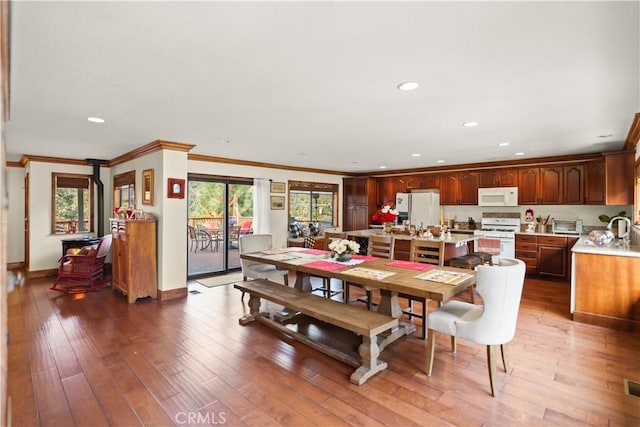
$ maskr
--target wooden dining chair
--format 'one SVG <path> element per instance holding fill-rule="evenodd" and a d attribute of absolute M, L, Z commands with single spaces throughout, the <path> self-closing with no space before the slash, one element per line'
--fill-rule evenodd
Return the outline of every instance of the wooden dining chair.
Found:
<path fill-rule="evenodd" d="M 441 240 L 414 239 L 411 240 L 410 253 L 410 262 L 426 263 L 440 266 L 444 266 L 444 248 L 445 242 Z M 411 318 L 414 317 L 422 319 L 422 329 L 421 338 L 426 338 L 427 303 L 427 299 L 404 294 L 399 294 L 398 296 L 408 299 L 408 308 L 402 311 Z M 420 302 L 422 305 L 422 311 L 417 313 L 414 307 L 414 302 Z"/>
<path fill-rule="evenodd" d="M 317 291 L 321 291 L 325 297 L 330 298 L 341 293 L 345 293 L 345 286 L 346 285 L 342 284 L 342 290 L 332 290 L 331 285 L 331 278 L 322 278 L 322 284 L 320 287 L 312 288 L 312 292 Z M 346 233 L 342 232 L 324 232 L 323 250 L 329 250 L 329 244 L 335 239 L 346 239 Z M 345 297 L 345 302 L 347 301 Z"/>
<path fill-rule="evenodd" d="M 389 235 L 373 235 L 368 238 L 367 255 L 392 260 L 394 255 L 395 245 L 395 240 L 393 236 Z M 364 287 L 365 295 L 353 301 L 363 302 L 367 304 L 368 311 L 370 310 L 376 305 L 373 300 L 373 290 Z M 345 296 L 348 302 L 349 300 L 350 291 L 349 290 L 350 286 L 356 286 L 362 288 L 362 287 L 356 284 L 346 283 L 344 287 L 345 289 Z"/>

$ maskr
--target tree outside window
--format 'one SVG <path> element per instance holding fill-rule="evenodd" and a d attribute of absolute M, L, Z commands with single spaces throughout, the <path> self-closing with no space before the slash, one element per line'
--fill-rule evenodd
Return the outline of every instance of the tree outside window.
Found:
<path fill-rule="evenodd" d="M 60 234 L 83 233 L 92 231 L 93 227 L 93 190 L 92 179 L 91 175 L 65 174 L 53 173 L 52 176 L 53 193 L 52 234 Z"/>
<path fill-rule="evenodd" d="M 330 184 L 307 182 L 289 181 L 289 210 L 290 222 L 306 223 L 317 222 L 329 227 L 337 224 L 336 218 L 337 204 L 338 186 L 334 184 Z"/>

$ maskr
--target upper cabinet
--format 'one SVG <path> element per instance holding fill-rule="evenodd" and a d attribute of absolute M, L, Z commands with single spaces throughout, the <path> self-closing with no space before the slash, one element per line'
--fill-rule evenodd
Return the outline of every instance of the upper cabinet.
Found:
<path fill-rule="evenodd" d="M 621 151 L 623 152 L 607 153 L 604 154 L 605 162 L 605 203 L 608 205 L 632 205 L 634 202 L 634 151 Z"/>
<path fill-rule="evenodd" d="M 518 187 L 518 205 L 546 204 L 551 205 L 590 204 L 629 205 L 633 204 L 634 162 L 634 153 L 630 151 L 615 152 L 605 153 L 601 157 L 596 154 L 588 155 L 581 159 L 551 160 L 547 163 L 540 162 L 535 166 L 525 166 L 451 172 L 437 171 L 416 175 L 404 175 L 377 178 L 377 203 L 387 200 L 395 200 L 396 193 L 419 189 L 440 188 L 440 204 L 445 205 L 478 205 L 477 188 L 498 187 Z"/>
<path fill-rule="evenodd" d="M 486 188 L 487 187 L 513 187 L 518 186 L 518 170 L 514 168 L 508 169 L 498 169 L 484 170 L 480 172 L 480 187 Z"/>
<path fill-rule="evenodd" d="M 520 205 L 537 204 L 564 204 L 583 203 L 583 173 L 581 164 L 574 166 L 536 167 L 519 168 L 519 188 L 518 197 Z"/>
<path fill-rule="evenodd" d="M 584 166 L 582 165 L 563 166 L 563 204 L 584 204 Z"/>
<path fill-rule="evenodd" d="M 599 161 L 589 162 L 585 164 L 585 204 L 605 204 L 605 191 L 604 187 L 605 181 L 605 164 L 604 160 Z"/>
<path fill-rule="evenodd" d="M 459 172 L 455 173 L 440 174 L 440 205 L 477 205 L 478 201 L 478 192 L 480 176 L 478 172 Z"/>

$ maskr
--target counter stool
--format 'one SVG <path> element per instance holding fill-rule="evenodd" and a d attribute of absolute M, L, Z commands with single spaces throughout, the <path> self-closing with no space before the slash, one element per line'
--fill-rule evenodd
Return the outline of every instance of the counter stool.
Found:
<path fill-rule="evenodd" d="M 452 267 L 467 269 L 471 270 L 475 269 L 475 267 L 484 264 L 483 259 L 479 256 L 472 254 L 468 254 L 462 256 L 456 257 L 449 260 L 449 266 Z M 469 295 L 471 303 L 475 303 L 474 291 L 474 287 L 473 285 L 469 287 Z M 488 254 L 489 255 L 489 259 L 492 257 Z"/>
<path fill-rule="evenodd" d="M 488 264 L 492 266 L 493 264 L 492 258 L 492 254 L 491 254 L 487 252 L 471 252 L 471 253 L 467 255 L 472 255 L 477 257 L 481 259 L 481 264 Z"/>

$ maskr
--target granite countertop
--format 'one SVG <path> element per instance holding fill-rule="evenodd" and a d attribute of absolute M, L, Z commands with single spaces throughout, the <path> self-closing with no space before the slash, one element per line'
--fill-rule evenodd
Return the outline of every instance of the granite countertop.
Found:
<path fill-rule="evenodd" d="M 461 245 L 469 241 L 477 240 L 477 236 L 470 234 L 456 234 L 452 233 L 451 237 L 442 239 L 438 238 L 434 238 L 431 240 L 443 240 L 447 244 L 455 244 L 456 246 Z M 386 234 L 381 230 L 377 229 L 368 229 L 366 230 L 357 230 L 346 232 L 347 236 L 362 237 L 367 237 L 373 235 L 382 235 Z M 407 235 L 409 234 L 402 234 L 394 233 L 390 235 L 392 235 L 395 239 L 400 240 L 423 239 L 423 238 Z"/>
<path fill-rule="evenodd" d="M 525 235 L 543 236 L 560 237 L 570 237 L 576 238 L 585 237 L 588 235 L 586 234 L 579 235 L 575 234 L 557 233 L 547 232 L 543 233 L 535 232 L 519 231 L 521 232 L 516 232 L 516 234 Z"/>
<path fill-rule="evenodd" d="M 631 245 L 615 244 L 611 246 L 597 246 L 589 241 L 588 238 L 582 237 L 572 248 L 572 252 L 577 253 L 581 253 L 605 255 L 635 257 L 640 258 L 640 246 L 635 244 Z"/>

